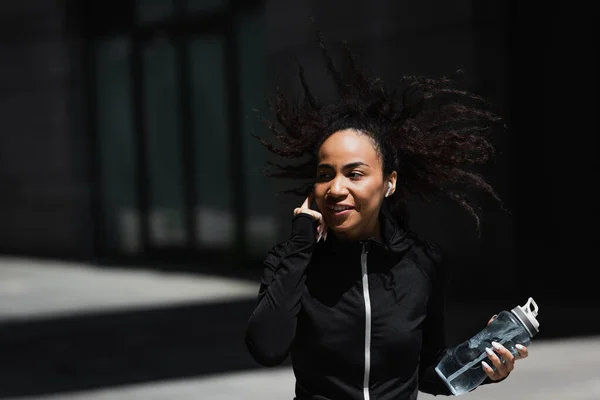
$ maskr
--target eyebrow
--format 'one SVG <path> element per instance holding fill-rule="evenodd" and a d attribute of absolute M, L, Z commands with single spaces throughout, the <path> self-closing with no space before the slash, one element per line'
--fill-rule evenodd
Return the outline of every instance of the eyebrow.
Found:
<path fill-rule="evenodd" d="M 355 168 L 361 166 L 369 167 L 369 165 L 363 162 L 357 161 L 359 162 L 355 162 L 349 163 L 347 164 L 342 167 L 342 170 L 346 170 Z M 332 165 L 324 163 L 318 164 L 318 168 L 324 168 L 335 169 Z"/>

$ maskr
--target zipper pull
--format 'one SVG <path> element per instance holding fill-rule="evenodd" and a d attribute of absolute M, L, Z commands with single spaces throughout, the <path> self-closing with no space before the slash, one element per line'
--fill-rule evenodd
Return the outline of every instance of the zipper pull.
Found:
<path fill-rule="evenodd" d="M 367 255 L 370 249 L 370 244 L 368 240 L 366 241 L 362 241 L 362 252 Z"/>

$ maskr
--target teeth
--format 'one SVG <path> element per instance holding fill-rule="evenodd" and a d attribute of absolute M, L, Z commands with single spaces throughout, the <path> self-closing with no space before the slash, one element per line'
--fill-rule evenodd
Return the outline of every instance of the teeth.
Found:
<path fill-rule="evenodd" d="M 333 207 L 328 207 L 331 209 L 335 211 L 342 211 L 346 210 L 351 209 L 351 207 L 335 206 L 331 206 Z"/>

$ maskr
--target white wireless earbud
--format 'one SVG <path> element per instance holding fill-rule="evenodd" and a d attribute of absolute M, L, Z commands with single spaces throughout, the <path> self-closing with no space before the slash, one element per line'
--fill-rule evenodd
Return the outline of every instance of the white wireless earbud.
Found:
<path fill-rule="evenodd" d="M 385 195 L 385 197 L 388 197 L 389 196 L 391 191 L 393 187 L 392 183 L 390 182 L 388 182 L 388 187 L 387 191 Z"/>

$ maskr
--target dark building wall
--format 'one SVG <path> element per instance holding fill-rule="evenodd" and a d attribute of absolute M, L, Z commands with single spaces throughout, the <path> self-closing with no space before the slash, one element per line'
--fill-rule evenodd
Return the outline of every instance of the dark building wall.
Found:
<path fill-rule="evenodd" d="M 73 91 L 80 72 L 72 63 L 70 40 L 66 32 L 64 7 L 61 1 L 27 0 L 18 2 L 4 2 L 0 8 L 0 119 L 2 126 L 0 133 L 0 220 L 0 248 L 12 252 L 47 255 L 88 255 L 90 251 L 91 223 L 88 208 L 88 186 L 84 162 L 86 158 L 83 132 L 76 126 L 79 114 L 74 113 Z"/>
<path fill-rule="evenodd" d="M 557 303 L 574 304 L 578 303 L 599 304 L 594 276 L 597 263 L 598 219 L 596 189 L 598 162 L 598 74 L 596 13 L 589 7 L 549 8 L 540 19 L 540 9 L 536 3 L 521 3 L 510 2 L 511 23 L 508 32 L 511 54 L 509 73 L 511 85 L 510 104 L 510 116 L 513 126 L 513 184 L 518 195 L 518 206 L 516 211 L 518 252 L 519 283 L 541 293 L 540 297 Z M 599 326 L 597 317 L 593 323 Z"/>

